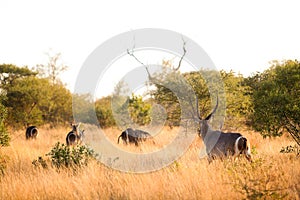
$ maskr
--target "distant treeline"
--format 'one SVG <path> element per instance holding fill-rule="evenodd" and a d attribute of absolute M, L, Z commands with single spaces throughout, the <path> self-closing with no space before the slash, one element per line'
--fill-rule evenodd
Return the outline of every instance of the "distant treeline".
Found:
<path fill-rule="evenodd" d="M 152 89 L 148 93 L 146 98 L 133 94 L 129 96 L 122 96 L 122 89 L 126 89 L 126 85 L 118 85 L 116 89 L 117 93 L 92 101 L 90 95 L 83 95 L 73 94 L 54 76 L 41 75 L 37 72 L 26 67 L 20 67 L 9 64 L 0 64 L 0 141 L 7 136 L 5 127 L 22 128 L 31 124 L 38 125 L 49 124 L 53 126 L 64 124 L 74 120 L 73 116 L 74 112 L 77 120 L 86 123 L 98 123 L 102 127 L 109 127 L 114 126 L 121 121 L 124 125 L 132 123 L 146 125 L 154 121 L 165 120 L 165 125 L 172 126 L 179 126 L 183 116 L 193 115 L 192 109 L 186 114 L 182 109 L 184 101 L 188 107 L 195 104 L 195 99 L 186 99 L 181 91 L 190 90 L 178 81 L 182 76 L 190 87 L 191 92 L 195 93 L 199 100 L 200 115 L 204 116 L 209 112 L 216 102 L 216 93 L 220 99 L 227 101 L 220 101 L 220 108 L 226 108 L 225 112 L 218 111 L 215 118 L 225 118 L 224 128 L 234 130 L 246 125 L 260 132 L 265 136 L 279 136 L 285 131 L 289 132 L 299 143 L 300 119 L 300 63 L 296 60 L 287 60 L 280 62 L 273 62 L 272 66 L 264 72 L 245 77 L 232 71 L 216 71 L 203 69 L 199 72 L 189 72 L 183 73 L 176 71 L 157 75 L 148 80 Z M 117 107 L 113 113 L 112 104 L 113 100 Z M 169 88 L 176 85 L 177 92 Z M 161 116 L 152 114 L 160 112 Z M 158 104 L 163 107 L 153 106 Z M 72 99 L 75 103 L 72 107 Z M 161 107 L 163 111 L 157 111 Z"/>

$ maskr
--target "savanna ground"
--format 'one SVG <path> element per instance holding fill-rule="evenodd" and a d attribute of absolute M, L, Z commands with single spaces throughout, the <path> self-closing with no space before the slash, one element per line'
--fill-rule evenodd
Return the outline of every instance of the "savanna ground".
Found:
<path fill-rule="evenodd" d="M 75 172 L 70 169 L 57 170 L 51 167 L 45 169 L 36 167 L 32 164 L 33 160 L 49 152 L 57 141 L 64 143 L 66 134 L 70 129 L 66 127 L 54 129 L 44 128 L 40 130 L 40 134 L 37 140 L 26 141 L 24 131 L 12 132 L 12 140 L 9 147 L 2 148 L 0 153 L 8 155 L 5 172 L 0 178 L 0 199 L 130 199 L 281 199 L 300 199 L 300 159 L 294 154 L 283 154 L 278 152 L 284 146 L 294 144 L 291 138 L 286 136 L 274 139 L 264 139 L 257 133 L 249 131 L 241 131 L 251 142 L 253 149 L 253 162 L 249 163 L 243 157 L 236 161 L 230 159 L 223 161 L 217 160 L 210 164 L 204 159 L 199 159 L 199 150 L 203 145 L 201 139 L 197 136 L 185 154 L 177 161 L 165 168 L 149 173 L 139 174 L 120 172 L 105 166 L 94 160 L 90 161 L 88 165 L 81 168 Z M 154 148 L 160 148 L 169 141 L 170 137 L 176 133 L 176 129 L 164 128 L 162 133 L 155 138 L 156 143 L 146 142 L 139 147 L 132 145 L 126 146 L 122 144 L 117 145 L 117 138 L 120 134 L 119 129 L 111 128 L 105 130 L 106 136 L 116 145 L 129 151 L 146 152 Z"/>

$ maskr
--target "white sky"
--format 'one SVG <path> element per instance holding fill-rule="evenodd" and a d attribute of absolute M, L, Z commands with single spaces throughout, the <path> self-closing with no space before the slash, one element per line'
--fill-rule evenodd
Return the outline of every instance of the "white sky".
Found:
<path fill-rule="evenodd" d="M 262 71 L 269 66 L 268 62 L 272 60 L 293 59 L 300 59 L 300 20 L 299 4 L 296 0 L 292 1 L 260 1 L 256 0 L 248 1 L 234 0 L 206 1 L 174 1 L 158 0 L 144 1 L 140 0 L 114 1 L 73 1 L 53 0 L 49 1 L 29 0 L 0 0 L 0 63 L 11 63 L 20 66 L 26 65 L 32 67 L 47 61 L 45 54 L 50 48 L 54 52 L 60 52 L 64 63 L 71 68 L 61 77 L 72 91 L 78 73 L 81 66 L 90 53 L 103 42 L 116 35 L 124 32 L 141 28 L 160 28 L 172 30 L 183 34 L 195 41 L 208 53 L 218 69 L 233 70 L 246 76 L 257 71 Z"/>

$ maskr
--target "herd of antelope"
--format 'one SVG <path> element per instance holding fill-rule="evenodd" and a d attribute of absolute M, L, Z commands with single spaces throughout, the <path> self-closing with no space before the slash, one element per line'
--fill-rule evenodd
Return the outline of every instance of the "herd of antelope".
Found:
<path fill-rule="evenodd" d="M 199 130 L 198 134 L 202 139 L 205 146 L 209 164 L 213 159 L 223 159 L 227 157 L 232 157 L 236 158 L 241 154 L 245 156 L 247 160 L 251 161 L 251 155 L 250 144 L 246 137 L 238 133 L 230 133 L 232 132 L 225 133 L 217 130 L 213 130 L 209 124 L 209 121 L 218 108 L 218 97 L 217 102 L 215 107 L 211 113 L 206 117 L 201 119 L 199 112 L 198 99 L 196 99 L 196 110 L 197 116 L 192 118 L 199 123 Z M 135 144 L 136 147 L 143 141 L 153 138 L 150 133 L 137 129 L 127 128 L 126 130 L 122 131 L 121 135 L 118 137 L 117 142 L 119 144 L 120 137 L 127 146 L 128 143 Z M 80 124 L 75 124 L 71 123 L 72 129 L 66 136 L 66 145 L 71 146 L 81 144 L 84 136 L 84 130 L 80 130 Z M 39 132 L 36 126 L 29 126 L 26 130 L 26 139 L 33 139 L 37 138 Z"/>
<path fill-rule="evenodd" d="M 75 124 L 71 123 L 72 130 L 67 134 L 66 138 L 66 142 L 67 146 L 73 146 L 79 144 L 81 144 L 84 136 L 84 130 L 81 130 L 79 129 L 80 123 L 79 124 Z M 39 133 L 39 132 L 36 126 L 28 126 L 26 130 L 26 138 L 27 140 L 32 139 L 36 139 Z"/>

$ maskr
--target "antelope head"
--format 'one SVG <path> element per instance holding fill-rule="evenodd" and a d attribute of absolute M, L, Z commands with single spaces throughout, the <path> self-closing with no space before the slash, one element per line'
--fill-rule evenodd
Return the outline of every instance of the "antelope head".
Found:
<path fill-rule="evenodd" d="M 209 115 L 205 118 L 201 118 L 199 110 L 198 99 L 197 97 L 196 100 L 197 121 L 199 122 L 199 128 L 200 128 L 198 133 L 202 138 L 206 138 L 205 137 L 207 133 L 207 132 L 211 130 L 211 128 L 209 124 L 209 121 L 214 113 L 215 113 L 218 107 L 218 96 L 217 98 L 217 102 L 215 107 Z"/>

